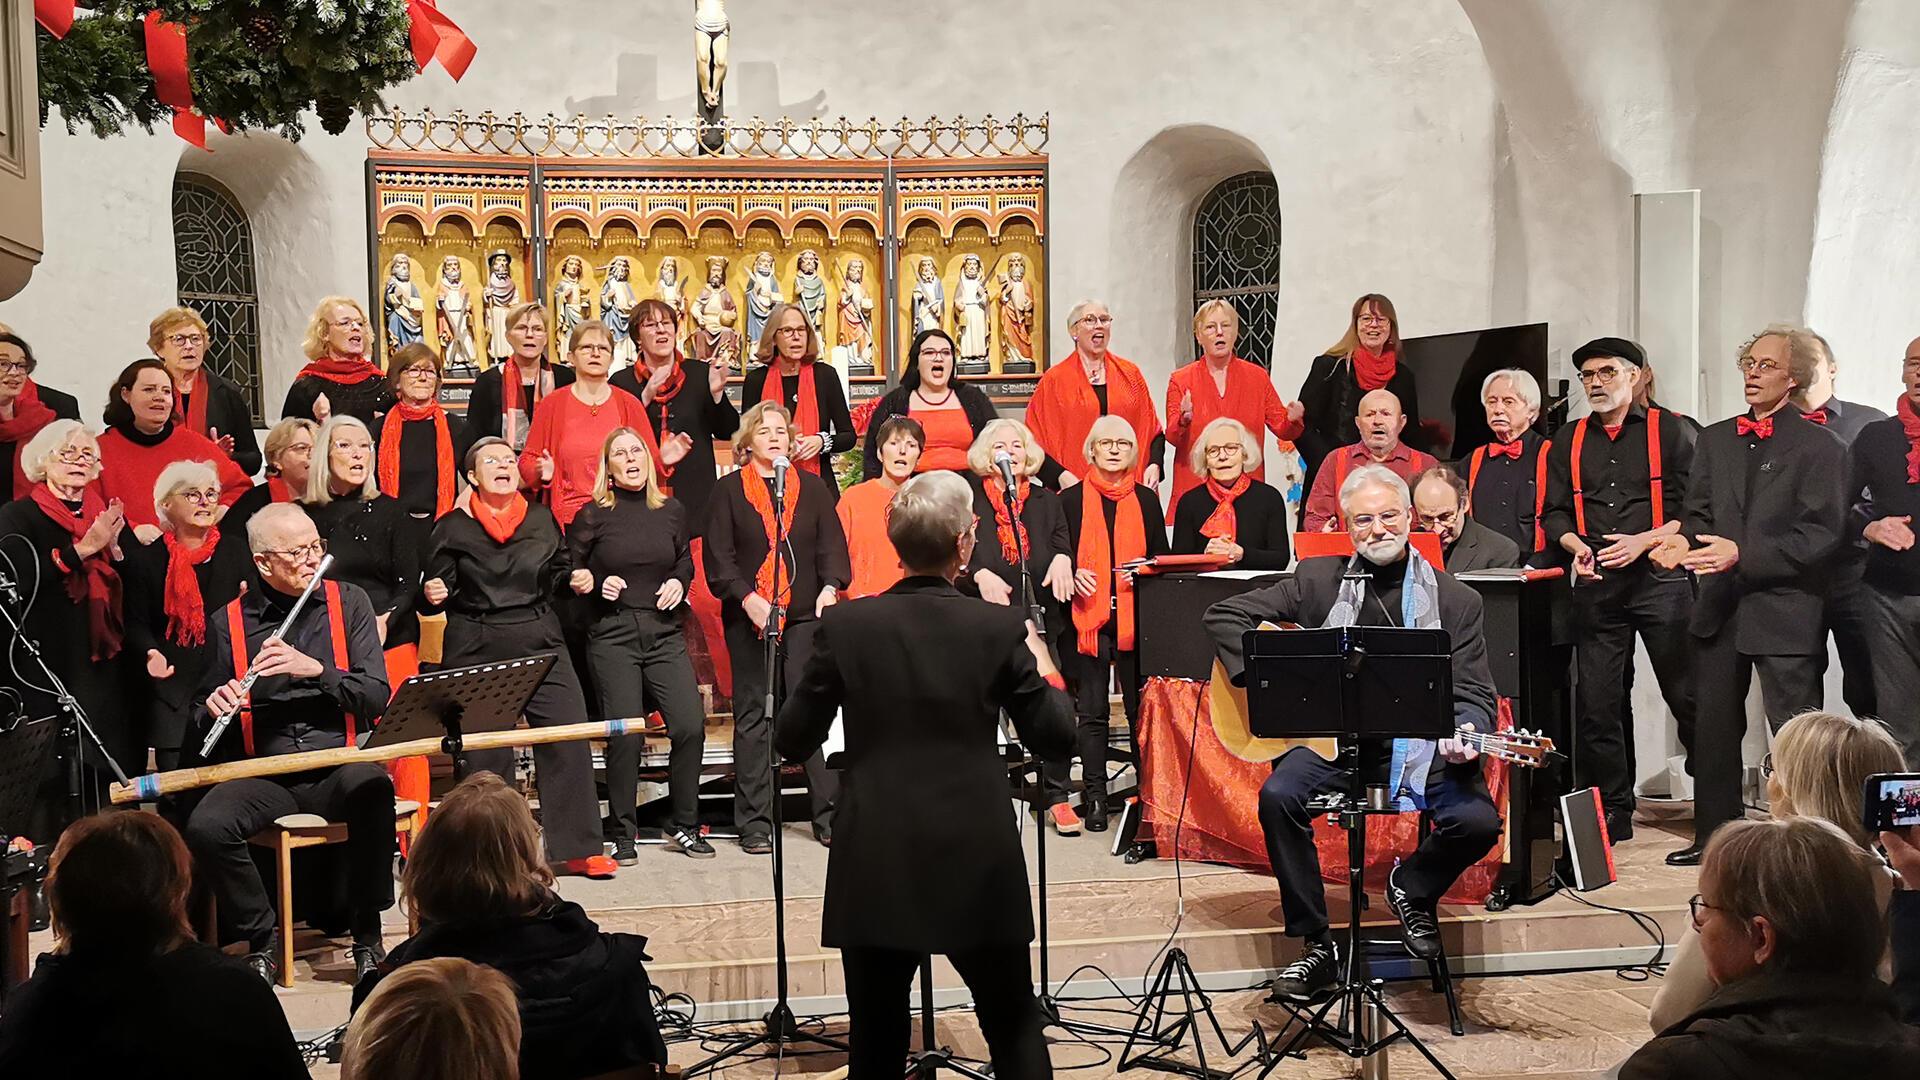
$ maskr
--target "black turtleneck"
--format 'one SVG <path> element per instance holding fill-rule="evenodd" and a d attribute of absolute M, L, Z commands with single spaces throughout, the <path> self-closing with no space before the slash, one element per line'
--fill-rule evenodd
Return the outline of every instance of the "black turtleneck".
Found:
<path fill-rule="evenodd" d="M 627 583 L 617 603 L 620 607 L 654 609 L 659 588 L 670 577 L 689 589 L 694 575 L 686 510 L 676 498 L 668 498 L 658 509 L 647 506 L 646 493 L 613 487 L 614 503 L 611 507 L 590 501 L 577 515 L 565 534 L 574 569 L 587 569 L 593 574 L 595 607 L 603 609 L 613 605 L 599 598 L 599 586 L 608 576 L 617 575 Z"/>
<path fill-rule="evenodd" d="M 376 614 L 388 614 L 386 647 L 418 641 L 418 626 L 415 611 L 421 579 L 421 562 L 417 533 L 408 527 L 409 518 L 399 501 L 381 494 L 365 499 L 356 493 L 321 504 L 301 503 L 334 557 L 331 577 L 358 585 L 366 592 Z"/>

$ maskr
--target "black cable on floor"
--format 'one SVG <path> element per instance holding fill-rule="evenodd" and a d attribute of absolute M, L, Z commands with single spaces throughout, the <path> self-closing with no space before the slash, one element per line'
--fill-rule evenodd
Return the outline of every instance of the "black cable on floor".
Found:
<path fill-rule="evenodd" d="M 1667 945 L 1663 928 L 1657 920 L 1641 911 L 1598 903 L 1587 899 L 1560 878 L 1556 871 L 1553 880 L 1557 887 L 1570 899 L 1584 906 L 1626 916 L 1634 922 L 1655 943 L 1655 953 L 1645 964 L 1615 966 L 1614 970 L 1618 977 L 1628 981 L 1641 982 L 1664 976 L 1668 965 L 1663 959 Z"/>

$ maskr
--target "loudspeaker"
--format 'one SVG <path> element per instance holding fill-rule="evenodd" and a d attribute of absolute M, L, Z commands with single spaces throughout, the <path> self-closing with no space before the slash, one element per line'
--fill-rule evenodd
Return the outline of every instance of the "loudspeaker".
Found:
<path fill-rule="evenodd" d="M 1560 798 L 1561 817 L 1566 844 L 1566 858 L 1571 870 L 1571 881 L 1577 891 L 1592 891 L 1618 880 L 1606 826 L 1604 808 L 1599 789 L 1593 787 L 1568 793 Z"/>

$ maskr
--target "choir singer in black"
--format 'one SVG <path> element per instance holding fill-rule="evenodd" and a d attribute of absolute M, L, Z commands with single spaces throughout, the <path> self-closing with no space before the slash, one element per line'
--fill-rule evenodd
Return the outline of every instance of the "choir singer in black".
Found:
<path fill-rule="evenodd" d="M 776 725 L 775 746 L 788 759 L 804 759 L 819 751 L 837 711 L 844 714 L 846 749 L 836 843 L 829 857 L 822 942 L 841 950 L 850 1015 L 850 1075 L 854 1080 L 898 1076 L 909 1047 L 908 985 L 923 954 L 944 953 L 971 989 L 997 1078 L 1028 1080 L 1052 1076 L 1028 959 L 1034 929 L 1019 831 L 1008 809 L 1006 772 L 995 742 L 999 711 L 1005 709 L 1026 745 L 1043 757 L 1064 761 L 1073 749 L 1073 707 L 1049 654 L 1022 610 L 963 596 L 952 583 L 974 548 L 973 493 L 959 475 L 939 470 L 910 479 L 893 501 L 887 533 L 908 576 L 884 593 L 824 611 L 815 648 Z"/>

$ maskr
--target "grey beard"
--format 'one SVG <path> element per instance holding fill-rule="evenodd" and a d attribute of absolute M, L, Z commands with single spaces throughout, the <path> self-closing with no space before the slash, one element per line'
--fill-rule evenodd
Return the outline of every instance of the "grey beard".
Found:
<path fill-rule="evenodd" d="M 1388 540 L 1375 541 L 1359 545 L 1360 552 L 1367 561 L 1375 565 L 1387 565 L 1399 559 L 1407 548 L 1407 538 L 1403 536 Z"/>

